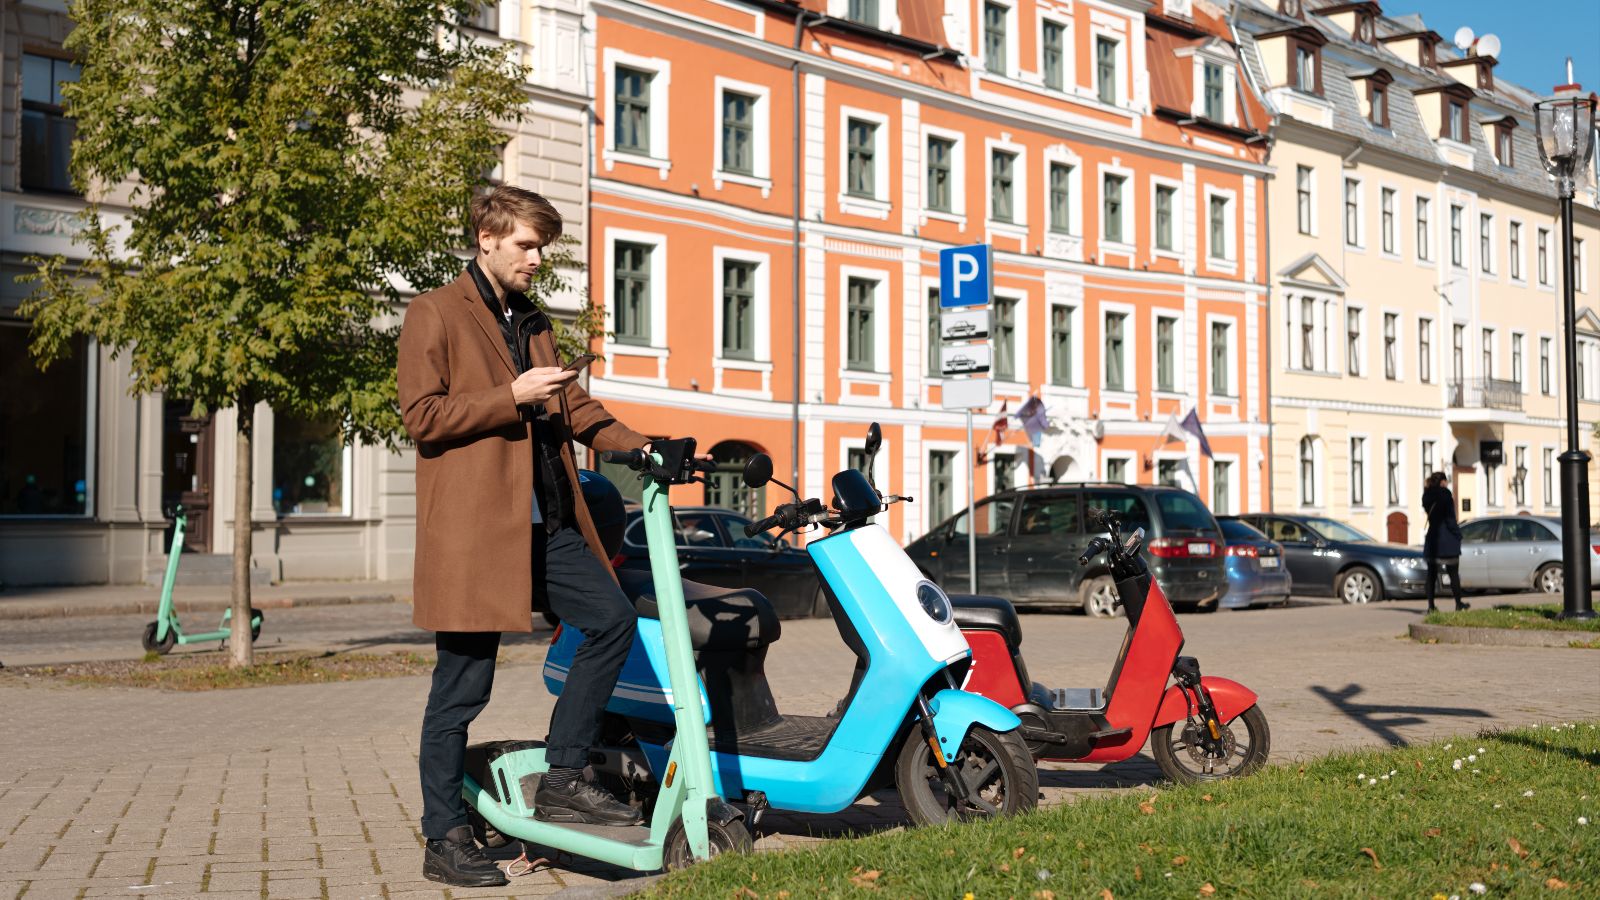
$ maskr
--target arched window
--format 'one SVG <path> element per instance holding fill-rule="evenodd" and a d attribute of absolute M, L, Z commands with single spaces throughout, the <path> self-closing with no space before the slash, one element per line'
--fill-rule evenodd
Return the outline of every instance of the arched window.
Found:
<path fill-rule="evenodd" d="M 742 474 L 746 463 L 760 449 L 748 443 L 737 441 L 725 441 L 714 446 L 710 452 L 717 469 L 707 474 L 704 495 L 706 505 L 726 508 L 753 518 L 765 516 L 764 488 L 751 489 L 743 484 Z"/>
<path fill-rule="evenodd" d="M 1300 490 L 1300 501 L 1303 506 L 1318 506 L 1318 489 L 1320 480 L 1317 463 L 1315 441 L 1307 435 L 1299 443 Z"/>

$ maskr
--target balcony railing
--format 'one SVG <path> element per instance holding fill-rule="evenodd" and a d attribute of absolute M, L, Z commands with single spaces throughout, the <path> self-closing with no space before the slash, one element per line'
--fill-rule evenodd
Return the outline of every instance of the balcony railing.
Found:
<path fill-rule="evenodd" d="M 1512 411 L 1522 411 L 1522 385 L 1514 381 L 1486 378 L 1477 378 L 1448 382 L 1449 407 L 1461 409 L 1490 409 Z"/>

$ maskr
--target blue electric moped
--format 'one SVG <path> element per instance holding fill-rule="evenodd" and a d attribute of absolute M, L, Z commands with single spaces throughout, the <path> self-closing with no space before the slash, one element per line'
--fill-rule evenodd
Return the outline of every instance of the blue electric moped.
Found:
<path fill-rule="evenodd" d="M 745 483 L 756 488 L 771 481 L 797 498 L 745 530 L 750 536 L 776 528 L 778 536 L 811 528 L 830 532 L 807 546 L 839 633 L 858 660 L 848 695 L 829 716 L 785 715 L 778 710 L 764 670 L 768 647 L 780 637 L 780 620 L 760 592 L 682 582 L 717 794 L 750 807 L 754 825 L 766 808 L 813 813 L 837 812 L 873 790 L 895 785 L 914 824 L 1013 814 L 1032 809 L 1038 802 L 1038 774 L 1014 714 L 994 701 L 959 689 L 972 654 L 954 622 L 949 597 L 922 574 L 886 529 L 870 522 L 888 504 L 910 499 L 883 495 L 854 468 L 834 475 L 832 509 L 772 479 L 771 458 L 757 453 L 744 470 Z M 674 687 L 669 680 L 656 591 L 648 573 L 618 572 L 640 616 L 637 640 L 607 708 L 606 744 L 590 754 L 597 779 L 647 809 L 679 740 Z M 582 635 L 563 624 L 553 639 L 542 674 L 551 693 L 561 693 Z M 866 446 L 871 457 L 882 441 L 874 423 Z"/>

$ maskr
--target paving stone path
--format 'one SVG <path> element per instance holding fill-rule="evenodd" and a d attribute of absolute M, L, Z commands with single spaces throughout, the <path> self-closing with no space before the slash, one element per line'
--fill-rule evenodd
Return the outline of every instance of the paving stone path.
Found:
<path fill-rule="evenodd" d="M 503 889 L 446 891 L 420 878 L 416 744 L 425 677 L 186 694 L 31 682 L 0 673 L 0 898 L 118 896 L 279 898 L 544 896 L 638 877 L 606 866 L 564 859 Z M 1273 761 L 1284 762 L 1342 748 L 1423 739 L 1487 727 L 1592 717 L 1600 713 L 1600 650 L 1419 645 L 1401 638 L 1421 604 L 1384 604 L 1362 608 L 1314 603 L 1283 609 L 1182 617 L 1189 652 L 1211 673 L 1230 676 L 1258 690 L 1272 729 Z M 1056 687 L 1104 683 L 1124 625 L 1059 614 L 1024 616 L 1025 650 L 1032 677 Z M 829 621 L 787 622 L 768 666 L 782 708 L 820 714 L 845 692 L 850 661 Z M 543 645 L 527 641 L 508 646 L 494 700 L 474 728 L 473 740 L 542 736 L 552 704 L 537 676 Z M 762 822 L 760 849 L 794 847 L 846 834 L 902 827 L 904 814 L 892 796 L 881 796 L 832 817 L 769 814 Z M 1047 804 L 1150 784 L 1157 772 L 1143 754 L 1127 763 L 1106 767 L 1045 766 L 1041 779 Z M 367 606 L 377 637 L 346 633 L 347 645 L 416 647 L 419 636 L 395 633 L 399 610 Z M 71 634 L 38 636 L 65 660 L 73 657 Z M 291 633 L 297 617 L 323 614 L 309 609 L 280 611 L 273 619 Z M 6 629 L 0 630 L 0 659 L 8 653 Z M 336 615 L 362 617 L 356 607 Z"/>

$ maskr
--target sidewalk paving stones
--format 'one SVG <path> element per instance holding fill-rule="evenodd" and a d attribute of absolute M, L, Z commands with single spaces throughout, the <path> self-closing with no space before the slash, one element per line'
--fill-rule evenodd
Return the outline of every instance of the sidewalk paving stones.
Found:
<path fill-rule="evenodd" d="M 428 678 L 416 677 L 194 693 L 70 686 L 0 674 L 0 701 L 7 723 L 0 740 L 0 897 L 461 897 L 547 896 L 582 888 L 591 897 L 641 885 L 638 874 L 566 856 L 503 889 L 445 891 L 421 878 L 416 743 Z M 1281 763 L 1342 748 L 1415 740 L 1489 727 L 1577 719 L 1600 709 L 1592 650 L 1421 645 L 1404 638 L 1406 626 L 1419 617 L 1421 603 L 1350 607 L 1323 604 L 1180 618 L 1192 653 L 1208 673 L 1231 677 L 1259 691 L 1273 732 L 1273 761 Z M 787 622 L 767 664 L 781 707 L 799 713 L 824 713 L 847 688 L 851 661 L 830 621 Z M 1032 676 L 1053 687 L 1104 683 L 1125 624 L 1061 615 L 1026 615 L 1024 649 Z M 552 704 L 539 677 L 543 632 L 507 647 L 493 702 L 473 727 L 473 740 L 543 736 Z M 879 795 L 833 817 L 769 813 L 761 822 L 758 849 L 801 847 L 838 836 L 902 827 L 905 815 L 892 795 Z M 1146 754 L 1126 763 L 1104 767 L 1046 765 L 1040 776 L 1046 803 L 1150 786 L 1157 772 Z M 395 631 L 403 610 L 372 605 L 375 635 L 414 649 L 431 645 L 425 635 Z M 292 633 L 295 617 L 323 615 L 315 609 L 282 612 L 280 625 Z M 373 634 L 357 633 L 349 641 L 371 647 Z"/>

